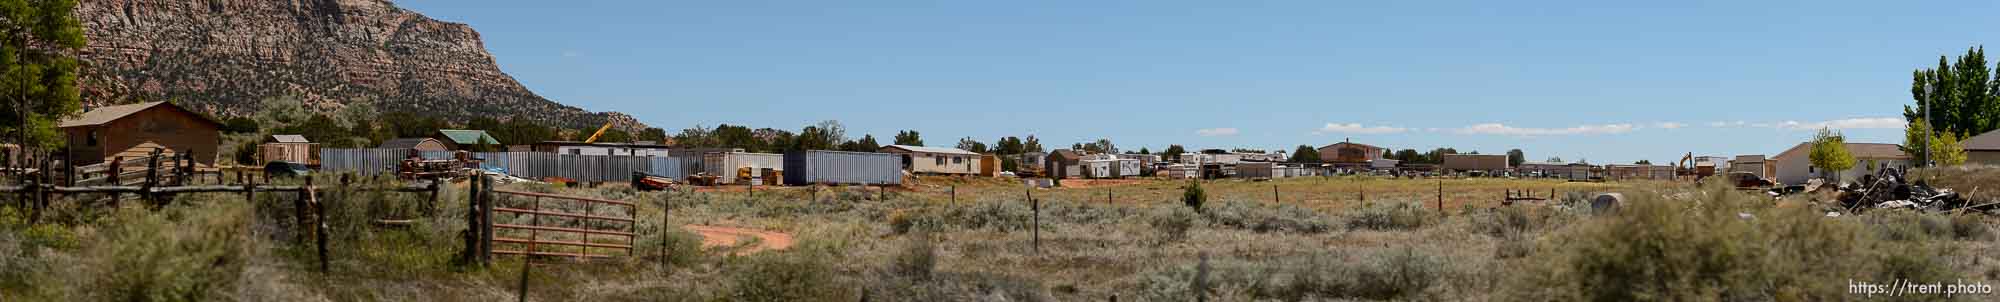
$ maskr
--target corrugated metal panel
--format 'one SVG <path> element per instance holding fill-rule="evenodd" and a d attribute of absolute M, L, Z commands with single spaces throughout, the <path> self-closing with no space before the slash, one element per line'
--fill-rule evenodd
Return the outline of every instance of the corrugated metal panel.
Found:
<path fill-rule="evenodd" d="M 738 169 L 747 167 L 753 169 L 753 179 L 762 177 L 756 174 L 766 168 L 778 170 L 783 170 L 784 164 L 784 155 L 780 154 L 736 152 L 728 153 L 707 153 L 702 158 L 702 167 L 704 172 L 719 176 L 718 184 L 735 184 L 748 179 L 738 180 Z"/>
<path fill-rule="evenodd" d="M 899 157 L 894 154 L 829 151 L 798 151 L 784 155 L 785 183 L 790 184 L 902 184 L 902 172 Z"/>
<path fill-rule="evenodd" d="M 1243 178 L 1273 178 L 1273 173 L 1274 165 L 1270 163 L 1243 163 L 1236 165 L 1235 170 L 1237 176 Z"/>
<path fill-rule="evenodd" d="M 430 160 L 445 160 L 452 159 L 451 155 L 452 155 L 454 151 L 421 151 L 420 155 L 423 159 Z"/>
<path fill-rule="evenodd" d="M 321 171 L 334 173 L 349 172 L 361 174 L 393 173 L 408 154 L 407 149 L 321 149 Z"/>
<path fill-rule="evenodd" d="M 549 177 L 560 177 L 580 181 L 622 181 L 629 180 L 632 172 L 640 172 L 678 179 L 687 175 L 680 168 L 680 158 L 662 157 L 584 155 L 563 155 L 545 152 L 487 152 L 475 154 L 483 160 L 481 167 L 488 170 L 503 169 L 507 174 L 518 177 L 533 179 L 541 179 Z"/>

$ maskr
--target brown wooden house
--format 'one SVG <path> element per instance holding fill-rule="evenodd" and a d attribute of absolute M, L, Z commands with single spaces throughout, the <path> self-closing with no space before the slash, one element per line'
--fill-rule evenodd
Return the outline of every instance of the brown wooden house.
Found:
<path fill-rule="evenodd" d="M 221 124 L 211 119 L 168 102 L 143 103 L 103 107 L 87 111 L 74 118 L 62 121 L 59 126 L 67 136 L 67 153 L 78 166 L 100 163 L 117 156 L 124 156 L 130 158 L 143 156 L 160 147 L 163 154 L 192 153 L 198 165 L 213 165 L 221 142 L 220 133 Z"/>

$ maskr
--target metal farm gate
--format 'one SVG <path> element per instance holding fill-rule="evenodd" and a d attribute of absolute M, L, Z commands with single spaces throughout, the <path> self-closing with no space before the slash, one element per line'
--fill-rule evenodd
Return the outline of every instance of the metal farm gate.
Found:
<path fill-rule="evenodd" d="M 637 206 L 629 202 L 543 193 L 501 190 L 495 188 L 491 177 L 475 177 L 471 189 L 472 209 L 467 221 L 474 227 L 468 234 L 468 256 L 482 263 L 489 262 L 493 254 L 553 257 L 592 258 L 603 258 L 632 255 L 637 228 L 636 221 Z M 510 219 L 496 219 L 495 213 L 509 214 Z M 511 245 L 508 249 L 496 248 L 496 244 Z"/>

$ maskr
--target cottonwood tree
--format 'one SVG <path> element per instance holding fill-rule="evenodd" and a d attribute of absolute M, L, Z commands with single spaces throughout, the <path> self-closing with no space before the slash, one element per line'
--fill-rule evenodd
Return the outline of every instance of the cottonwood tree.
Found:
<path fill-rule="evenodd" d="M 1525 156 L 1524 152 L 1520 149 L 1511 149 L 1505 153 L 1508 155 L 1508 161 L 1510 166 L 1519 166 L 1525 162 Z"/>
<path fill-rule="evenodd" d="M 1812 166 L 1818 168 L 1820 173 L 1833 180 L 1838 181 L 1839 172 L 1852 168 L 1855 164 L 1855 159 L 1845 147 L 1844 136 L 1840 133 L 1827 128 L 1822 128 L 1816 133 L 1811 141 L 1811 149 L 1809 155 L 1809 160 Z"/>
<path fill-rule="evenodd" d="M 1045 151 L 1044 147 L 1040 144 L 1039 140 L 1033 135 L 1029 135 L 1025 140 L 1023 147 L 1023 152 L 1043 152 Z"/>
<path fill-rule="evenodd" d="M 1929 159 L 1935 159 L 1936 164 L 1942 166 L 1949 166 L 1963 164 L 1967 159 L 1967 153 L 1961 144 L 1961 135 L 1945 132 L 1935 132 L 1935 135 L 1926 140 L 1925 136 L 1934 133 L 1928 129 L 1928 125 L 1922 118 L 1918 118 L 1906 127 L 1906 135 L 1904 143 L 1898 148 L 1911 156 L 1914 161 L 1920 165 L 1924 165 L 1930 163 Z M 1924 148 L 1927 144 L 1930 148 Z"/>
<path fill-rule="evenodd" d="M 80 23 L 72 12 L 76 5 L 75 1 L 0 0 L 0 107 L 0 129 L 9 138 L 26 147 L 54 148 L 63 145 L 62 133 L 56 127 L 62 119 L 77 114 L 80 109 L 80 93 L 77 84 L 79 62 L 76 55 L 85 42 Z"/>

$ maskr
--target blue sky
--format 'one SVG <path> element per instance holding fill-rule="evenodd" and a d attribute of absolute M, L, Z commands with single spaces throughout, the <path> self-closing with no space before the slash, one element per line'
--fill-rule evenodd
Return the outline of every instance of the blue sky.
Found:
<path fill-rule="evenodd" d="M 1689 151 L 1701 155 L 1774 154 L 1808 138 L 1819 125 L 1841 128 L 1855 142 L 1901 143 L 1900 106 L 1909 103 L 1909 72 L 1988 41 L 2000 41 L 2000 9 L 1991 1 L 1904 3 L 1897 1 L 1364 1 L 745 1 L 403 1 L 397 5 L 476 28 L 504 70 L 547 98 L 595 111 L 622 111 L 670 132 L 695 125 L 735 124 L 794 130 L 827 118 L 845 123 L 851 136 L 874 134 L 885 143 L 898 129 L 919 129 L 930 145 L 949 145 L 966 136 L 989 142 L 1001 136 L 1034 134 L 1050 147 L 1110 137 L 1122 150 L 1180 144 L 1195 148 L 1290 148 L 1347 140 L 1400 149 L 1454 148 L 1491 154 L 1520 147 L 1535 161 L 1552 156 L 1598 163 L 1672 160 Z"/>

